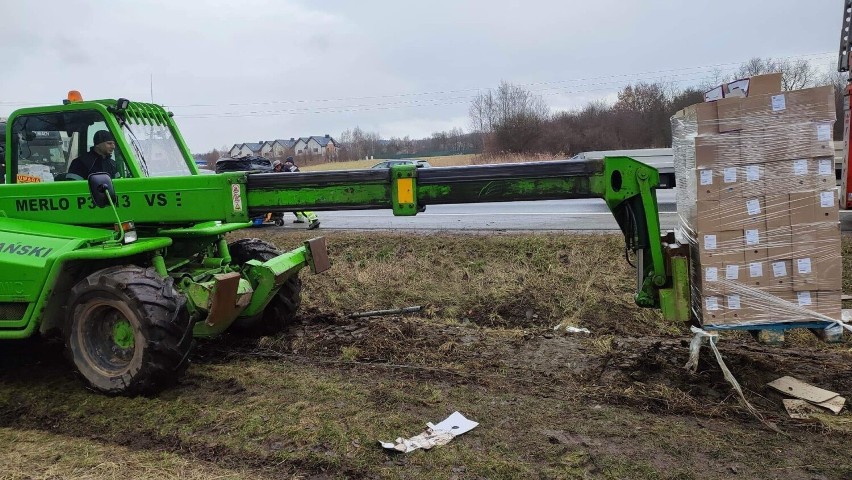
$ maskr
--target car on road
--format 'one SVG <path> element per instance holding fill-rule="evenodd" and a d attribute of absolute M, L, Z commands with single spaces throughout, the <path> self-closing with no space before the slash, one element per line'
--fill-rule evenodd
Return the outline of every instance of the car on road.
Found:
<path fill-rule="evenodd" d="M 421 168 L 432 167 L 427 161 L 423 160 L 387 160 L 370 167 L 376 169 L 386 169 L 396 165 L 407 165 L 414 164 L 417 168 Z"/>
<path fill-rule="evenodd" d="M 215 168 L 216 173 L 239 171 L 250 171 L 262 173 L 268 173 L 273 171 L 272 162 L 268 159 L 258 156 L 246 156 L 236 158 L 226 157 L 220 158 L 216 161 Z"/>

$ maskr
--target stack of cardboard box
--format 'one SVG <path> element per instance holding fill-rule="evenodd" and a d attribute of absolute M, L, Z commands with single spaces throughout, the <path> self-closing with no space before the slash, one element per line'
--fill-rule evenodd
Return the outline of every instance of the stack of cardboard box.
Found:
<path fill-rule="evenodd" d="M 693 308 L 703 325 L 761 324 L 820 320 L 819 314 L 840 320 L 841 277 L 842 269 L 838 209 L 836 197 L 832 135 L 835 112 L 833 87 L 820 87 L 782 93 L 780 74 L 751 77 L 749 91 L 692 106 L 672 118 L 681 122 L 681 128 L 673 128 L 676 168 L 689 170 L 686 199 L 694 200 L 694 205 L 678 205 L 683 225 L 693 246 Z M 693 128 L 682 128 L 684 118 Z"/>

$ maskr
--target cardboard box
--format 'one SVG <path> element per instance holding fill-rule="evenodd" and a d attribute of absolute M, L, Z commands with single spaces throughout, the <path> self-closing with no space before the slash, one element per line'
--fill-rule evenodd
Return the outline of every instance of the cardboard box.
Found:
<path fill-rule="evenodd" d="M 747 96 L 756 96 L 770 94 L 775 94 L 781 92 L 782 88 L 782 73 L 771 73 L 769 74 L 757 75 L 750 77 L 747 89 Z"/>
<path fill-rule="evenodd" d="M 706 325 L 719 324 L 724 323 L 725 319 L 724 296 L 720 295 L 707 295 L 701 297 L 701 306 L 700 311 L 702 324 Z"/>
<path fill-rule="evenodd" d="M 773 195 L 767 194 L 764 198 L 764 203 L 766 210 L 766 225 L 768 232 L 780 228 L 785 228 L 790 226 L 790 215 L 789 194 L 784 194 L 780 195 L 774 194 Z"/>
<path fill-rule="evenodd" d="M 825 256 L 817 257 L 816 261 L 817 279 L 817 286 L 819 290 L 833 291 L 842 289 L 842 257 L 838 255 Z"/>
<path fill-rule="evenodd" d="M 791 160 L 780 160 L 766 164 L 767 188 L 769 190 L 792 192 L 801 191 L 813 191 L 816 187 L 816 176 L 814 170 L 815 164 L 808 158 L 798 158 Z"/>
<path fill-rule="evenodd" d="M 838 290 L 834 291 L 817 291 L 817 312 L 830 318 L 836 320 L 842 320 L 841 307 L 841 291 Z"/>
<path fill-rule="evenodd" d="M 725 266 L 720 263 L 713 263 L 701 266 L 702 276 L 700 291 L 702 295 L 724 295 L 724 281 Z"/>
<path fill-rule="evenodd" d="M 724 98 L 716 101 L 718 124 L 718 129 L 719 133 L 737 131 L 742 129 L 743 121 L 742 123 L 743 115 L 742 104 L 745 99 L 741 98 Z"/>
<path fill-rule="evenodd" d="M 731 258 L 734 256 L 729 256 L 727 261 L 722 262 L 724 269 L 723 271 L 725 284 L 729 286 L 725 291 L 735 289 L 736 284 L 747 284 L 748 280 L 748 277 L 745 270 L 743 259 Z"/>
<path fill-rule="evenodd" d="M 790 226 L 782 226 L 769 229 L 766 230 L 767 239 L 767 260 L 789 259 L 793 257 L 792 240 L 792 230 Z"/>
<path fill-rule="evenodd" d="M 789 194 L 790 202 L 790 225 L 800 225 L 818 222 L 822 219 L 822 212 L 818 213 L 816 209 L 817 200 L 816 199 L 816 193 L 812 191 L 805 192 L 794 192 Z"/>
<path fill-rule="evenodd" d="M 829 190 L 817 191 L 813 198 L 814 200 L 814 215 L 822 222 L 839 222 L 839 203 L 837 198 L 836 189 L 832 188 Z"/>
<path fill-rule="evenodd" d="M 744 165 L 741 169 L 741 173 L 739 176 L 741 186 L 740 191 L 744 198 L 764 196 L 766 193 L 765 183 L 766 173 L 765 165 L 758 163 Z"/>
<path fill-rule="evenodd" d="M 833 122 L 815 122 L 809 120 L 795 122 L 779 123 L 766 129 L 767 138 L 783 141 L 784 150 L 773 154 L 774 159 L 781 159 L 801 157 L 822 157 L 833 156 L 834 152 L 833 131 Z"/>
<path fill-rule="evenodd" d="M 719 202 L 715 200 L 698 200 L 696 203 L 696 209 L 692 227 L 697 233 L 714 232 L 721 230 L 720 217 L 720 211 Z"/>
<path fill-rule="evenodd" d="M 747 261 L 746 265 L 747 281 L 748 285 L 755 287 L 770 286 L 769 265 L 765 259 L 762 260 L 757 260 Z"/>
<path fill-rule="evenodd" d="M 813 161 L 817 174 L 816 179 L 816 190 L 826 190 L 834 188 L 837 182 L 834 157 L 829 157 L 815 158 Z"/>
<path fill-rule="evenodd" d="M 740 156 L 743 164 L 761 164 L 766 163 L 774 158 L 772 154 L 776 148 L 774 143 L 770 141 L 767 135 L 762 128 L 752 128 L 751 130 L 739 132 Z"/>
<path fill-rule="evenodd" d="M 810 256 L 796 256 L 792 259 L 793 277 L 793 290 L 797 292 L 804 291 L 817 290 L 818 286 L 817 263 L 817 258 Z"/>
<path fill-rule="evenodd" d="M 727 294 L 724 296 L 725 302 L 724 308 L 726 316 L 724 320 L 726 324 L 735 324 L 744 321 L 744 317 L 747 313 L 747 311 L 744 307 L 741 294 Z"/>
<path fill-rule="evenodd" d="M 778 259 L 776 260 L 768 260 L 768 279 L 767 290 L 771 292 L 780 291 L 791 291 L 793 286 L 792 269 L 792 259 Z"/>
<path fill-rule="evenodd" d="M 725 229 L 733 229 L 756 228 L 765 229 L 766 225 L 765 218 L 765 212 L 764 197 L 759 197 L 745 198 L 737 196 L 732 198 L 724 198 L 720 197 L 720 217 L 721 227 Z"/>
<path fill-rule="evenodd" d="M 741 101 L 740 106 L 744 119 L 743 128 L 748 129 L 752 123 L 749 119 L 756 120 L 755 127 L 759 123 L 769 124 L 773 122 L 817 121 L 828 122 L 836 120 L 833 87 L 827 86 L 785 92 L 771 93 L 763 95 L 750 95 Z"/>
<path fill-rule="evenodd" d="M 696 178 L 696 199 L 699 201 L 707 200 L 718 201 L 721 182 L 721 179 L 713 168 L 700 168 L 695 170 Z"/>
<path fill-rule="evenodd" d="M 772 293 L 775 300 L 768 307 L 771 311 L 772 320 L 776 323 L 810 321 L 814 318 L 806 312 L 812 309 L 818 304 L 818 299 L 816 292 L 808 291 L 797 292 L 793 291 L 780 291 Z"/>
<path fill-rule="evenodd" d="M 765 261 L 768 257 L 767 244 L 768 246 L 768 236 L 765 228 L 746 228 L 743 232 L 743 248 L 744 260 L 746 264 L 757 261 Z"/>
<path fill-rule="evenodd" d="M 735 166 L 740 164 L 740 139 L 738 133 L 731 133 L 722 135 L 700 136 L 695 137 L 695 150 L 696 168 L 713 168 L 718 170 L 726 166 Z M 721 171 L 717 171 L 716 174 L 721 175 Z"/>
<path fill-rule="evenodd" d="M 736 264 L 743 265 L 744 261 L 742 240 L 743 238 L 743 231 L 726 231 L 699 233 L 698 238 L 698 255 L 700 264 L 717 264 L 721 262 L 726 265 L 731 264 Z"/>
<path fill-rule="evenodd" d="M 720 196 L 720 200 L 727 199 L 742 198 L 742 178 L 740 175 L 740 167 L 736 166 L 724 166 L 720 168 L 721 173 Z"/>
<path fill-rule="evenodd" d="M 777 98 L 778 94 L 766 94 L 762 95 L 751 95 L 747 98 L 740 100 L 739 112 L 742 117 L 740 128 L 744 133 L 749 132 L 756 132 L 776 124 L 780 121 L 780 112 L 777 108 Z"/>
<path fill-rule="evenodd" d="M 832 122 L 836 120 L 836 116 L 834 90 L 834 86 L 824 86 L 785 92 L 787 115 L 797 115 L 815 121 Z"/>
<path fill-rule="evenodd" d="M 684 119 L 695 119 L 697 123 L 697 135 L 715 135 L 719 133 L 718 126 L 717 108 L 715 102 L 703 102 L 684 108 L 673 116 Z"/>
<path fill-rule="evenodd" d="M 805 256 L 822 257 L 839 256 L 841 251 L 839 223 L 829 222 L 822 222 L 818 223 L 796 224 L 791 226 L 791 237 L 794 256 Z"/>

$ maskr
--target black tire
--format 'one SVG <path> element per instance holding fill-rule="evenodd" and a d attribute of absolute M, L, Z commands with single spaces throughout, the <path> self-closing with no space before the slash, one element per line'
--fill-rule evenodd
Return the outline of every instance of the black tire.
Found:
<path fill-rule="evenodd" d="M 262 313 L 253 317 L 239 317 L 231 327 L 232 331 L 244 336 L 256 337 L 277 334 L 284 330 L 295 317 L 301 303 L 301 281 L 297 273 L 286 280 Z M 254 238 L 240 239 L 228 245 L 233 264 L 239 266 L 250 260 L 266 261 L 282 254 L 273 244 Z"/>
<path fill-rule="evenodd" d="M 177 382 L 188 366 L 193 342 L 191 321 L 187 310 L 185 297 L 175 290 L 172 278 L 162 278 L 154 269 L 134 266 L 116 266 L 95 272 L 78 283 L 71 291 L 65 331 L 66 351 L 79 373 L 93 389 L 110 394 L 134 395 L 155 393 Z"/>

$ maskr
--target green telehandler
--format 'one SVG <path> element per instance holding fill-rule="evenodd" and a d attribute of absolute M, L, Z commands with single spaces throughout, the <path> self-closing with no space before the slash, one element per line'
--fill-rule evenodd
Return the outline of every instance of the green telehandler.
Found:
<path fill-rule="evenodd" d="M 636 304 L 659 309 L 669 321 L 684 322 L 690 320 L 688 252 L 669 236 L 661 236 L 655 190 L 660 178 L 655 169 L 626 157 L 589 160 L 421 169 L 407 164 L 384 170 L 272 173 L 234 172 L 201 176 L 171 114 L 159 105 L 118 99 L 84 101 L 74 91 L 62 105 L 20 109 L 9 116 L 5 131 L 5 184 L 0 186 L 0 340 L 62 335 L 70 361 L 90 387 L 103 393 L 132 395 L 153 393 L 176 382 L 187 367 L 194 337 L 211 337 L 228 330 L 250 335 L 276 334 L 294 317 L 300 304 L 300 270 L 307 265 L 318 274 L 331 266 L 322 237 L 286 252 L 258 239 L 226 241 L 226 233 L 251 226 L 251 219 L 261 215 L 306 210 L 391 209 L 395 215 L 416 215 L 424 206 L 438 204 L 584 198 L 603 198 L 619 224 L 637 268 Z M 114 173 L 93 172 L 84 179 L 69 172 L 70 164 L 91 150 L 96 132 L 107 130 L 114 139 Z"/>

